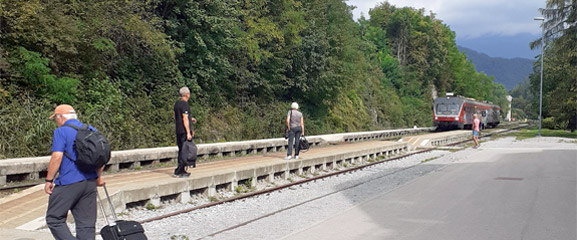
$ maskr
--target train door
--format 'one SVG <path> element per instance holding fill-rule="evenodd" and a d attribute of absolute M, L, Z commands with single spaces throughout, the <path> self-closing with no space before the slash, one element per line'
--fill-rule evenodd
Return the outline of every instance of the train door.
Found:
<path fill-rule="evenodd" d="M 487 127 L 488 119 L 489 119 L 488 116 L 488 110 L 484 110 L 482 111 L 481 112 L 481 122 L 480 127 L 481 129 L 485 129 Z"/>

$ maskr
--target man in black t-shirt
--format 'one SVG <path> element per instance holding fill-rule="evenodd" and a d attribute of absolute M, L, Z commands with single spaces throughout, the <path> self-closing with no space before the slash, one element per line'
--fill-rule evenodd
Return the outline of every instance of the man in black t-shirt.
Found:
<path fill-rule="evenodd" d="M 176 135 L 178 150 L 178 165 L 174 172 L 175 176 L 182 178 L 191 176 L 189 172 L 188 174 L 185 169 L 186 165 L 186 162 L 181 161 L 182 157 L 181 156 L 182 152 L 182 148 L 184 141 L 192 139 L 194 133 L 191 128 L 192 124 L 196 123 L 196 119 L 190 116 L 190 107 L 188 103 L 190 96 L 190 90 L 186 87 L 182 87 L 179 91 L 181 98 L 175 103 L 174 108 L 174 114 L 176 131 Z"/>

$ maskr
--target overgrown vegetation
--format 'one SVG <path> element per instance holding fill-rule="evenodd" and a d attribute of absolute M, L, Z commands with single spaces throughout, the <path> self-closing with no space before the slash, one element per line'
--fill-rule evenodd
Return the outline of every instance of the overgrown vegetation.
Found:
<path fill-rule="evenodd" d="M 370 20 L 353 21 L 351 7 L 341 0 L 217 1 L 202 0 L 102 1 L 24 0 L 0 2 L 0 158 L 49 155 L 52 133 L 56 125 L 47 119 L 57 104 L 65 103 L 73 105 L 80 114 L 81 120 L 94 126 L 106 135 L 115 150 L 175 145 L 172 108 L 179 88 L 187 85 L 193 93 L 190 103 L 198 124 L 194 126 L 198 143 L 279 137 L 283 131 L 283 121 L 291 101 L 298 101 L 307 123 L 307 134 L 315 134 L 430 125 L 433 92 L 454 92 L 459 95 L 492 101 L 504 107 L 505 88 L 484 74 L 476 72 L 474 67 L 456 47 L 455 33 L 432 13 L 427 15 L 423 9 L 398 8 L 388 3 L 379 4 L 370 11 Z"/>

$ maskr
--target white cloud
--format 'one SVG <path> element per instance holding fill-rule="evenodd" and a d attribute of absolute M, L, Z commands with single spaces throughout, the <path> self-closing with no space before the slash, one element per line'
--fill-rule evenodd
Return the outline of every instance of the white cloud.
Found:
<path fill-rule="evenodd" d="M 431 11 L 457 34 L 457 38 L 474 38 L 485 35 L 494 35 L 511 36 L 523 33 L 539 35 L 541 31 L 539 23 L 532 18 L 539 15 L 538 9 L 546 6 L 544 0 L 389 0 L 390 4 L 400 7 L 409 6 L 417 9 L 424 8 L 426 12 Z M 348 0 L 346 4 L 358 6 L 353 12 L 355 19 L 359 18 L 362 11 L 366 18 L 368 18 L 368 10 L 384 0 Z"/>

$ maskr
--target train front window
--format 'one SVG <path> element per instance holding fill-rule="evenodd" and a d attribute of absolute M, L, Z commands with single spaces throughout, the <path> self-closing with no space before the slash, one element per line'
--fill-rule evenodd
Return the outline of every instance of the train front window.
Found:
<path fill-rule="evenodd" d="M 459 106 L 456 104 L 450 104 L 448 107 L 448 111 L 449 111 L 454 114 L 457 114 L 459 110 Z"/>
<path fill-rule="evenodd" d="M 438 115 L 457 115 L 459 112 L 459 106 L 460 105 L 452 103 L 454 104 L 437 104 L 436 107 L 436 111 Z"/>

